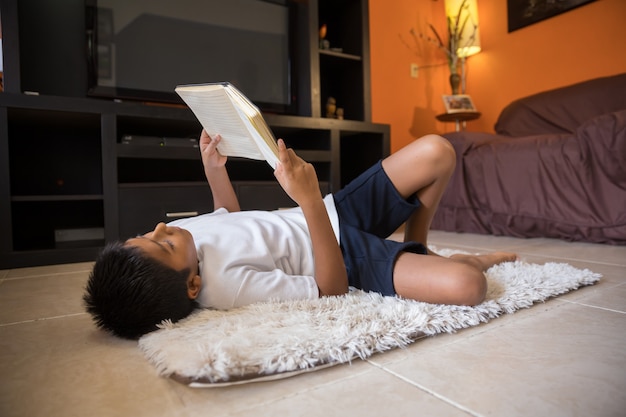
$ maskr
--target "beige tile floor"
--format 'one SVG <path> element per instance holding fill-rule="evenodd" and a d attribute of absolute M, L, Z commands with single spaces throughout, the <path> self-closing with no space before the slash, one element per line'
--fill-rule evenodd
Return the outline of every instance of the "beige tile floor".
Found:
<path fill-rule="evenodd" d="M 442 247 L 460 248 L 476 252 L 499 249 L 514 250 L 528 261 L 540 263 L 551 261 L 566 262 L 604 274 L 600 283 L 464 331 L 419 340 L 408 348 L 379 354 L 366 361 L 358 361 L 283 380 L 216 389 L 192 389 L 160 377 L 140 353 L 135 342 L 119 340 L 95 330 L 81 305 L 81 295 L 91 264 L 85 263 L 0 271 L 0 416 L 267 416 L 468 416 L 626 416 L 626 247 L 573 243 L 544 239 L 521 240 L 512 238 L 432 232 L 431 243 Z"/>

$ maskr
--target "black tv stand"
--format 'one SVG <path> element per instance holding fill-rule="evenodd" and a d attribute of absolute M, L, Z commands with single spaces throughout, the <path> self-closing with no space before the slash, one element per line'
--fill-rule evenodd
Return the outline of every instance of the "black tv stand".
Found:
<path fill-rule="evenodd" d="M 120 103 L 91 99 L 0 93 L 0 231 L 0 269 L 93 260 L 105 242 L 124 238 L 147 231 L 159 221 L 170 221 L 177 217 L 212 211 L 211 195 L 204 176 L 198 148 L 190 146 L 155 146 L 151 144 L 123 145 L 123 135 L 183 138 L 198 138 L 201 127 L 189 109 L 126 102 Z M 268 114 L 265 118 L 277 137 L 281 137 L 303 157 L 315 165 L 323 192 L 335 191 L 373 163 L 389 153 L 389 126 L 365 122 Z M 266 162 L 230 158 L 228 168 L 243 209 L 274 209 L 294 205 L 274 179 L 272 170 Z"/>
<path fill-rule="evenodd" d="M 93 260 L 103 243 L 144 231 L 156 221 L 187 213 L 208 211 L 213 207 L 197 150 L 191 147 L 127 146 L 122 143 L 123 134 L 194 139 L 201 129 L 193 114 L 182 104 L 157 103 L 87 97 L 88 71 L 85 53 L 85 0 L 54 1 L 50 0 L 1 0 L 0 5 L 4 61 L 3 90 L 0 94 L 0 268 L 6 268 Z M 297 116 L 266 114 L 266 119 L 275 133 L 315 165 L 323 191 L 336 190 L 368 166 L 389 153 L 389 125 L 372 124 L 369 60 L 369 9 L 367 0 L 310 0 L 306 2 L 294 2 L 298 23 L 295 32 L 297 73 Z M 229 169 L 243 208 L 271 209 L 293 204 L 276 184 L 272 171 L 265 162 L 229 159 Z M 328 97 L 334 97 L 346 120 L 325 119 Z M 319 30 L 322 23 L 328 26 L 327 46 L 320 48 Z M 39 95 L 26 95 L 25 90 Z"/>

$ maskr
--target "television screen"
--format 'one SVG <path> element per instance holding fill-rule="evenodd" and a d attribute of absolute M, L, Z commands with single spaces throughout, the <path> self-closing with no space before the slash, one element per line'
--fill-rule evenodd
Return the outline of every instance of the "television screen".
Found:
<path fill-rule="evenodd" d="M 96 0 L 87 0 L 87 27 L 90 62 L 90 95 L 116 98 L 181 102 L 174 92 L 176 85 L 228 81 L 236 86 L 263 110 L 290 113 L 294 107 L 294 97 L 290 50 L 290 10 L 286 1 L 252 0 Z"/>

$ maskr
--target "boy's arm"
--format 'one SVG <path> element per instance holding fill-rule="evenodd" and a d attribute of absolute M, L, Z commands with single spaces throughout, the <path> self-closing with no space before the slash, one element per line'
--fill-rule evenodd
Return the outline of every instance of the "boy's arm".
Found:
<path fill-rule="evenodd" d="M 342 254 L 333 230 L 323 201 L 314 167 L 297 156 L 292 149 L 288 149 L 280 138 L 278 142 L 280 163 L 277 167 L 274 174 L 285 191 L 301 208 L 307 223 L 312 242 L 315 268 L 315 279 L 321 295 L 340 295 L 348 292 L 348 280 Z"/>
<path fill-rule="evenodd" d="M 203 129 L 202 131 L 199 143 L 205 175 L 208 181 L 211 190 L 215 209 L 222 207 L 226 208 L 230 212 L 240 211 L 240 206 L 225 166 L 227 157 L 221 155 L 216 148 L 221 138 L 218 134 L 213 140 Z"/>

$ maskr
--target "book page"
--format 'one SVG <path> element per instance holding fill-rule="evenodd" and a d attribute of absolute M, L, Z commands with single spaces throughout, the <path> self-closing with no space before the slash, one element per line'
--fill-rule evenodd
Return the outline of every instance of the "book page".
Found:
<path fill-rule="evenodd" d="M 274 169 L 278 160 L 278 148 L 276 140 L 271 130 L 262 116 L 258 108 L 251 102 L 237 89 L 230 84 L 224 88 L 234 102 L 236 108 L 247 116 L 247 119 L 250 123 L 249 127 L 259 135 L 252 135 L 257 139 L 261 139 L 257 144 L 268 162 Z"/>
<path fill-rule="evenodd" d="M 260 115 L 253 118 L 249 118 L 246 116 L 242 116 L 244 117 L 243 121 L 248 127 L 250 131 L 256 132 L 257 141 L 256 142 L 257 148 L 271 167 L 274 169 L 279 161 L 278 156 L 278 146 L 269 128 L 268 127 L 265 133 L 259 124 L 259 119 L 265 126 L 265 122 Z"/>
<path fill-rule="evenodd" d="M 203 127 L 212 138 L 219 134 L 223 137 L 218 147 L 218 151 L 223 155 L 241 157 L 259 160 L 267 159 L 265 154 L 260 150 L 252 136 L 251 125 L 246 114 L 237 109 L 226 92 L 223 84 L 208 84 L 193 86 L 178 86 L 175 91 L 180 95 L 198 119 Z"/>

